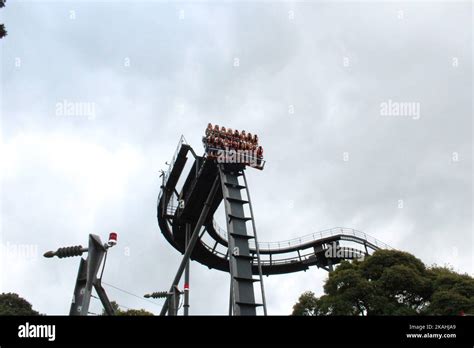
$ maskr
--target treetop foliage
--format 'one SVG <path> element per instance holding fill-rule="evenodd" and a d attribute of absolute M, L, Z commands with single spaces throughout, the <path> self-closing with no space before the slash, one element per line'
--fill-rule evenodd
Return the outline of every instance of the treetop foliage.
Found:
<path fill-rule="evenodd" d="M 426 267 L 423 262 L 410 253 L 394 250 L 378 250 L 372 255 L 367 257 L 362 261 L 343 261 L 334 271 L 330 273 L 324 285 L 324 295 L 318 298 L 314 293 L 309 291 L 302 294 L 293 308 L 293 315 L 458 315 L 462 313 L 474 313 L 474 279 L 466 274 L 459 274 L 448 268 L 436 266 Z"/>

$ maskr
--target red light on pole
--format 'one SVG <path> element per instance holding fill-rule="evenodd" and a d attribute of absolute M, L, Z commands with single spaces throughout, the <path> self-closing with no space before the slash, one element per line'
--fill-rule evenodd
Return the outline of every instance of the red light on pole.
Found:
<path fill-rule="evenodd" d="M 109 234 L 109 238 L 108 242 L 109 246 L 113 246 L 117 244 L 117 234 L 116 232 L 112 232 Z"/>

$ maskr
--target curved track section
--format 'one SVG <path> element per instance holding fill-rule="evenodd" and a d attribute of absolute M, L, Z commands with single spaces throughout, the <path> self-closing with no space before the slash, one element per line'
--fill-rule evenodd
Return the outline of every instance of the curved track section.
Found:
<path fill-rule="evenodd" d="M 166 240 L 175 248 L 184 254 L 185 250 L 185 224 L 190 224 L 193 231 L 214 180 L 219 176 L 219 169 L 214 161 L 203 157 L 197 156 L 190 146 L 186 144 L 182 138 L 175 153 L 169 169 L 163 176 L 163 180 L 157 204 L 157 214 L 159 227 Z M 260 254 L 261 268 L 264 275 L 289 273 L 306 270 L 311 266 L 316 266 L 330 271 L 334 265 L 345 259 L 360 258 L 378 249 L 391 249 L 388 245 L 362 232 L 347 228 L 333 228 L 290 240 L 277 242 L 262 242 L 258 243 Z M 212 201 L 211 206 L 203 227 L 200 232 L 202 235 L 193 250 L 191 258 L 211 268 L 229 272 L 229 259 L 228 254 L 229 234 L 214 221 L 214 214 L 223 200 L 222 188 L 220 188 Z M 253 274 L 258 274 L 257 254 L 255 241 L 250 238 L 249 243 L 250 262 Z M 185 177 L 184 183 L 178 192 L 177 183 L 182 175 L 190 152 L 193 156 L 193 165 Z"/>

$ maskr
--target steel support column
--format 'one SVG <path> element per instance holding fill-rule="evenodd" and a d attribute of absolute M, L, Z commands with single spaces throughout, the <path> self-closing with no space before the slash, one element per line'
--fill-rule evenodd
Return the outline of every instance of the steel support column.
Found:
<path fill-rule="evenodd" d="M 189 289 L 190 273 L 190 261 L 188 260 L 185 270 L 184 281 L 184 302 L 183 306 L 184 316 L 188 316 L 189 314 L 189 295 L 190 287 Z M 188 222 L 186 225 L 185 243 L 186 247 L 188 246 L 189 242 L 191 227 L 191 226 Z"/>
<path fill-rule="evenodd" d="M 219 186 L 219 177 L 216 177 L 209 194 L 205 202 L 199 218 L 196 224 L 193 232 L 190 239 L 177 272 L 170 288 L 169 292 L 173 292 L 175 287 L 179 282 L 192 252 L 196 243 L 199 238 L 199 232 L 203 224 L 208 213 L 209 213 L 210 207 Z M 169 304 L 169 297 L 164 302 L 160 315 L 164 315 L 167 313 Z"/>

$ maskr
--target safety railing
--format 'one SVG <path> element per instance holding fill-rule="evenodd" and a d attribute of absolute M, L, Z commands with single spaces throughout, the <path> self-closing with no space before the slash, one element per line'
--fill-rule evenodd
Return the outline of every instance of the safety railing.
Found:
<path fill-rule="evenodd" d="M 264 169 L 266 162 L 264 159 L 250 154 L 255 151 L 244 150 L 222 149 L 217 148 L 213 147 L 207 147 L 206 149 L 207 157 L 209 158 L 213 155 L 218 163 L 239 163 L 247 165 L 254 168 L 260 169 Z"/>
<path fill-rule="evenodd" d="M 262 266 L 274 266 L 288 264 L 294 264 L 299 262 L 303 263 L 310 260 L 315 258 L 314 252 L 310 252 L 305 254 L 299 254 L 295 251 L 293 256 L 279 257 L 275 255 L 270 259 L 264 258 L 260 260 Z M 342 247 L 343 250 L 348 250 L 345 255 L 352 255 L 356 258 L 364 255 L 364 251 L 353 248 L 348 248 Z M 214 254 L 221 258 L 227 258 L 226 254 L 216 249 L 214 249 L 202 240 L 201 241 L 204 247 Z M 255 266 L 257 265 L 257 260 L 255 256 L 251 263 Z"/>
<path fill-rule="evenodd" d="M 259 247 L 261 252 L 269 251 L 278 249 L 279 250 L 300 246 L 314 241 L 333 236 L 342 235 L 349 237 L 346 239 L 350 240 L 350 237 L 356 237 L 364 240 L 380 249 L 394 249 L 387 244 L 363 232 L 354 229 L 337 227 L 313 233 L 300 237 L 284 241 L 270 242 L 259 242 Z M 227 239 L 227 232 L 218 225 L 214 219 L 213 226 L 216 231 L 222 238 Z M 255 244 L 253 240 L 249 240 L 249 244 L 250 248 L 255 248 Z"/>
<path fill-rule="evenodd" d="M 169 202 L 166 208 L 166 215 L 174 215 L 179 205 L 179 201 L 177 196 L 174 193 L 170 198 Z"/>
<path fill-rule="evenodd" d="M 186 140 L 182 134 L 179 140 L 179 141 L 172 159 L 170 163 L 169 162 L 168 170 L 162 174 L 164 177 L 162 183 L 163 187 L 165 187 L 170 175 L 173 168 L 179 152 L 183 144 L 187 144 Z M 163 193 L 163 189 L 161 189 L 158 198 L 158 202 L 159 202 Z"/>

